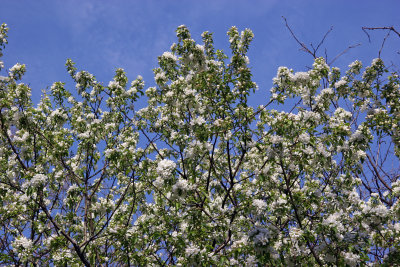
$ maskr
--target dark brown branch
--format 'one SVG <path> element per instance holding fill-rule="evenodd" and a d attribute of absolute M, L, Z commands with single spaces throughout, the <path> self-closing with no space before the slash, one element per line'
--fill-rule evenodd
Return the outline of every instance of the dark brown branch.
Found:
<path fill-rule="evenodd" d="M 369 33 L 368 34 L 367 30 L 388 30 L 388 32 L 384 38 L 382 42 L 381 47 L 378 54 L 379 59 L 381 57 L 381 53 L 383 49 L 385 43 L 391 32 L 393 32 L 398 35 L 399 38 L 400 36 L 400 32 L 396 30 L 393 26 L 387 26 L 385 27 L 362 27 L 362 29 L 367 36 L 370 43 L 371 41 L 371 39 Z"/>
<path fill-rule="evenodd" d="M 296 220 L 301 230 L 303 230 L 302 220 L 298 213 L 296 202 L 292 194 L 290 186 L 290 177 L 288 177 L 285 171 L 284 164 L 282 160 L 282 158 L 280 158 L 279 164 L 281 168 L 283 175 L 286 187 L 285 193 L 289 196 L 290 201 L 294 210 Z M 318 264 L 319 266 L 323 266 L 323 265 L 317 254 L 314 249 L 314 247 L 311 243 L 308 238 L 305 238 L 306 242 L 306 243 L 312 254 L 315 260 Z"/>
<path fill-rule="evenodd" d="M 299 40 L 289 25 L 286 18 L 283 16 L 281 17 L 285 20 L 285 24 L 287 28 L 290 32 L 292 36 L 298 44 L 303 48 L 300 49 L 308 53 L 314 57 L 312 58 L 317 58 L 317 53 L 319 49 L 324 42 L 329 33 L 333 30 L 333 29 L 332 25 L 330 28 L 325 34 L 321 40 L 318 44 L 316 48 L 314 46 L 312 43 L 310 45 L 313 51 L 307 47 L 304 43 Z"/>
<path fill-rule="evenodd" d="M 344 54 L 348 52 L 351 49 L 357 47 L 361 45 L 360 43 L 356 43 L 358 44 L 351 45 L 344 50 L 336 56 L 333 60 L 328 63 L 328 65 L 334 64 L 332 63 L 334 62 L 340 57 Z"/>
<path fill-rule="evenodd" d="M 323 43 L 328 35 L 333 29 L 333 26 L 331 26 L 331 28 L 327 31 L 322 39 L 318 45 L 315 51 L 316 52 L 320 47 Z"/>
<path fill-rule="evenodd" d="M 368 160 L 372 167 L 376 175 L 376 176 L 389 191 L 392 191 L 392 189 L 384 180 L 380 175 L 376 165 L 375 164 L 369 155 L 367 153 L 367 156 Z"/>
<path fill-rule="evenodd" d="M 388 32 L 384 38 L 382 42 L 382 44 L 378 54 L 378 57 L 381 58 L 381 53 L 383 49 L 385 43 L 390 34 L 391 31 L 388 31 Z"/>
<path fill-rule="evenodd" d="M 75 251 L 81 260 L 84 265 L 89 267 L 91 265 L 87 259 L 84 253 L 81 249 L 81 248 L 73 238 L 62 229 L 59 225 L 53 218 L 47 209 L 47 208 L 43 202 L 42 201 L 38 201 L 40 202 L 38 203 L 46 215 L 58 232 L 60 232 L 73 246 L 75 250 Z"/>
<path fill-rule="evenodd" d="M 369 42 L 371 42 L 370 37 L 370 36 L 367 31 L 368 30 L 389 30 L 389 32 L 392 31 L 398 35 L 400 38 L 400 32 L 399 32 L 392 26 L 388 26 L 386 27 L 362 27 L 362 29 L 366 34 L 369 40 Z"/>
<path fill-rule="evenodd" d="M 296 41 L 302 48 L 302 50 L 308 53 L 314 57 L 315 59 L 315 53 L 311 52 L 305 44 L 298 39 L 288 24 L 287 20 L 283 15 L 282 17 L 284 20 L 287 28 L 290 32 L 292 36 Z"/>

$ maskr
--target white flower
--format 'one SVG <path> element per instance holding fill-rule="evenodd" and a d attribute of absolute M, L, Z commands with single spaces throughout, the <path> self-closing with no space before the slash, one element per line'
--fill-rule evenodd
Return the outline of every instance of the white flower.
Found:
<path fill-rule="evenodd" d="M 272 136 L 271 137 L 271 143 L 273 144 L 277 144 L 282 142 L 283 140 L 284 139 L 280 136 L 274 135 Z"/>
<path fill-rule="evenodd" d="M 375 213 L 376 216 L 382 218 L 386 217 L 389 212 L 389 210 L 382 204 L 381 204 L 377 206 L 372 209 L 371 211 Z"/>
<path fill-rule="evenodd" d="M 26 132 L 20 137 L 17 135 L 14 136 L 14 141 L 24 142 L 28 139 L 29 135 L 29 134 L 30 133 Z"/>
<path fill-rule="evenodd" d="M 21 68 L 24 66 L 19 63 L 17 63 L 12 67 L 10 68 L 10 72 L 15 72 L 21 70 Z"/>
<path fill-rule="evenodd" d="M 328 94 L 333 94 L 334 92 L 332 88 L 326 88 L 321 91 L 321 95 Z"/>
<path fill-rule="evenodd" d="M 350 69 L 355 68 L 360 68 L 362 67 L 362 63 L 359 61 L 357 60 L 355 61 L 348 65 L 348 66 Z"/>
<path fill-rule="evenodd" d="M 249 234 L 249 236 L 253 239 L 254 243 L 264 245 L 267 243 L 270 237 L 270 233 L 268 229 L 259 227 L 254 228 Z"/>
<path fill-rule="evenodd" d="M 314 152 L 313 148 L 311 146 L 307 146 L 304 150 L 303 148 L 303 152 L 309 155 L 312 155 Z"/>
<path fill-rule="evenodd" d="M 192 245 L 190 246 L 185 249 L 185 253 L 187 257 L 194 256 L 192 255 L 197 255 L 200 251 L 200 249 L 196 246 L 194 245 Z"/>
<path fill-rule="evenodd" d="M 187 180 L 182 179 L 178 179 L 178 180 L 174 186 L 173 186 L 172 190 L 175 192 L 179 190 L 183 190 L 184 191 L 188 189 L 189 187 Z"/>
<path fill-rule="evenodd" d="M 199 44 L 196 44 L 196 48 L 204 53 L 204 46 Z"/>
<path fill-rule="evenodd" d="M 362 159 L 366 158 L 366 152 L 362 151 L 363 150 L 358 150 L 356 153 L 358 158 L 362 158 Z"/>
<path fill-rule="evenodd" d="M 195 95 L 196 91 L 196 90 L 189 88 L 185 88 L 184 90 L 184 94 L 188 96 L 191 95 Z"/>
<path fill-rule="evenodd" d="M 356 130 L 352 135 L 349 140 L 352 142 L 354 141 L 363 140 L 364 138 L 364 136 L 360 130 Z"/>
<path fill-rule="evenodd" d="M 78 80 L 81 78 L 82 74 L 82 72 L 80 71 L 75 74 L 75 79 Z"/>
<path fill-rule="evenodd" d="M 248 244 L 248 240 L 247 236 L 243 235 L 241 239 L 238 239 L 234 241 L 233 242 L 231 246 L 232 249 L 235 249 L 243 247 L 247 245 Z"/>
<path fill-rule="evenodd" d="M 382 64 L 383 64 L 383 62 L 380 58 L 377 58 L 373 59 L 371 66 L 372 67 Z"/>
<path fill-rule="evenodd" d="M 118 83 L 115 81 L 110 81 L 108 85 L 109 88 L 116 88 L 120 87 Z"/>
<path fill-rule="evenodd" d="M 247 257 L 246 260 L 246 266 L 258 266 L 257 263 L 256 257 L 253 255 L 251 255 Z"/>
<path fill-rule="evenodd" d="M 339 109 L 336 109 L 334 114 L 336 117 L 347 118 L 351 118 L 351 113 L 348 111 L 342 108 L 337 108 Z"/>
<path fill-rule="evenodd" d="M 229 264 L 231 266 L 237 266 L 239 264 L 238 260 L 237 260 L 233 258 L 231 258 Z"/>
<path fill-rule="evenodd" d="M 174 61 L 178 60 L 177 59 L 177 57 L 173 54 L 170 52 L 164 52 L 162 56 L 164 58 L 168 59 L 172 59 Z"/>
<path fill-rule="evenodd" d="M 90 123 L 93 125 L 100 124 L 101 122 L 101 120 L 99 119 L 95 119 Z"/>
<path fill-rule="evenodd" d="M 341 79 L 341 80 L 335 83 L 334 86 L 336 88 L 338 88 L 347 84 L 347 81 L 343 79 Z"/>
<path fill-rule="evenodd" d="M 199 116 L 197 117 L 191 121 L 191 125 L 202 125 L 206 123 L 205 119 L 201 116 Z"/>
<path fill-rule="evenodd" d="M 159 162 L 157 167 L 156 170 L 159 175 L 163 177 L 167 177 L 167 176 L 171 175 L 176 166 L 175 162 L 171 161 L 173 160 L 165 159 L 164 159 Z"/>
<path fill-rule="evenodd" d="M 114 149 L 106 149 L 105 151 L 104 149 L 104 154 L 106 158 L 109 158 L 110 156 L 114 151 Z"/>
<path fill-rule="evenodd" d="M 76 184 L 72 184 L 74 185 L 71 185 L 68 189 L 66 193 L 67 193 L 67 195 L 74 191 L 75 190 L 79 188 Z"/>
<path fill-rule="evenodd" d="M 255 199 L 254 201 L 253 199 L 253 206 L 255 206 L 256 207 L 258 211 L 262 211 L 263 210 L 267 207 L 267 203 L 263 200 L 259 199 Z"/>
<path fill-rule="evenodd" d="M 357 264 L 360 258 L 359 256 L 350 252 L 346 252 L 348 253 L 344 253 L 343 255 L 345 258 L 346 263 L 351 266 L 357 266 Z"/>
<path fill-rule="evenodd" d="M 367 99 L 362 102 L 363 103 L 360 108 L 361 112 L 365 112 L 369 107 L 370 101 L 371 100 Z"/>
<path fill-rule="evenodd" d="M 19 200 L 24 203 L 24 202 L 28 202 L 30 199 L 30 197 L 25 194 L 22 195 L 21 194 Z"/>
<path fill-rule="evenodd" d="M 245 56 L 244 58 L 246 65 L 249 65 L 250 64 L 250 60 L 249 60 L 248 56 Z"/>
<path fill-rule="evenodd" d="M 126 91 L 126 94 L 129 95 L 135 95 L 133 94 L 137 93 L 137 88 L 135 87 L 131 87 L 130 89 Z"/>
<path fill-rule="evenodd" d="M 290 75 L 291 80 L 294 82 L 304 82 L 308 81 L 310 77 L 309 74 L 310 73 L 304 72 L 297 72 L 293 75 Z"/>
<path fill-rule="evenodd" d="M 145 91 L 146 95 L 146 96 L 150 97 L 158 90 L 154 87 L 150 87 Z"/>
<path fill-rule="evenodd" d="M 300 134 L 298 138 L 298 140 L 302 143 L 306 144 L 309 143 L 310 139 L 310 137 L 308 133 L 304 132 L 305 133 Z"/>
<path fill-rule="evenodd" d="M 340 217 L 343 215 L 339 212 L 336 212 L 336 213 L 329 215 L 328 218 L 325 219 L 322 223 L 325 225 L 329 226 L 333 226 L 338 225 L 336 224 L 340 221 Z"/>
<path fill-rule="evenodd" d="M 303 119 L 304 121 L 311 120 L 318 123 L 321 117 L 320 114 L 312 111 L 307 111 L 300 113 L 303 114 Z"/>
<path fill-rule="evenodd" d="M 46 182 L 47 181 L 47 177 L 45 175 L 41 174 L 37 174 L 33 176 L 31 180 L 27 180 L 22 186 L 23 189 L 25 189 L 31 186 L 39 186 Z"/>
<path fill-rule="evenodd" d="M 78 134 L 78 138 L 83 139 L 89 138 L 90 137 L 90 133 L 91 132 L 88 131 Z"/>
<path fill-rule="evenodd" d="M 292 227 L 290 230 L 290 236 L 296 243 L 298 239 L 302 236 L 303 232 L 302 230 L 296 227 Z"/>
<path fill-rule="evenodd" d="M 274 209 L 284 206 L 287 202 L 286 200 L 280 197 L 279 196 L 278 200 L 274 201 L 271 205 Z"/>
<path fill-rule="evenodd" d="M 24 249 L 25 250 L 29 250 L 33 245 L 33 241 L 23 236 L 19 236 L 12 242 L 13 250 L 16 251 L 20 248 Z"/>
<path fill-rule="evenodd" d="M 166 77 L 164 72 L 159 72 L 161 73 L 157 73 L 155 76 L 155 80 L 157 81 L 158 80 L 166 80 Z"/>

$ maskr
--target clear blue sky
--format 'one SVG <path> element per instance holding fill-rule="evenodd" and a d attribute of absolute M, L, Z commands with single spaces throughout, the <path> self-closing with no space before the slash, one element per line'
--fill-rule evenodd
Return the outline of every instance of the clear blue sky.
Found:
<path fill-rule="evenodd" d="M 328 29 L 333 25 L 333 30 L 328 37 L 322 50 L 326 48 L 331 59 L 350 45 L 361 43 L 362 45 L 350 51 L 333 64 L 344 69 L 352 60 L 361 59 L 366 66 L 376 56 L 386 32 L 380 31 L 371 32 L 371 44 L 361 29 L 362 26 L 394 26 L 400 31 L 400 1 L 353 0 L 341 1 L 306 0 L 290 1 L 276 0 L 254 1 L 217 0 L 187 1 L 84 1 L 42 1 L 2 0 L 0 11 L 0 20 L 10 25 L 9 44 L 6 49 L 4 59 L 6 68 L 10 68 L 17 62 L 27 64 L 27 72 L 24 81 L 32 87 L 33 100 L 37 102 L 42 90 L 56 81 L 71 82 L 64 66 L 66 58 L 70 58 L 77 63 L 77 68 L 89 71 L 106 85 L 113 76 L 116 67 L 124 68 L 130 81 L 140 74 L 144 77 L 147 86 L 155 85 L 151 70 L 157 66 L 157 56 L 168 50 L 171 44 L 176 41 L 175 28 L 184 23 L 191 30 L 193 39 L 201 41 L 200 33 L 207 30 L 214 33 L 216 47 L 228 52 L 227 30 L 234 24 L 240 29 L 251 28 L 255 35 L 249 55 L 254 77 L 260 88 L 254 101 L 256 105 L 265 103 L 274 76 L 279 66 L 287 66 L 297 71 L 303 71 L 312 64 L 312 58 L 299 50 L 299 46 L 290 35 L 281 16 L 285 16 L 298 37 L 306 44 L 312 43 L 317 44 Z M 387 41 L 383 53 L 383 60 L 400 65 L 400 38 L 392 34 Z"/>

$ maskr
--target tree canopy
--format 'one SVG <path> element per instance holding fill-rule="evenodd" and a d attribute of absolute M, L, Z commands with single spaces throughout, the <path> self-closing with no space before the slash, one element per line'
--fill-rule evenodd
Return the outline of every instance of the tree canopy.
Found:
<path fill-rule="evenodd" d="M 79 70 L 71 60 L 66 61 L 67 70 L 76 86 L 75 90 L 69 90 L 64 82 L 55 82 L 37 105 L 31 102 L 31 88 L 20 81 L 26 70 L 25 65 L 15 64 L 0 80 L 0 264 L 40 266 L 102 266 L 117 265 L 140 266 L 211 266 L 363 266 L 367 264 L 388 265 L 400 262 L 400 167 L 400 80 L 398 74 L 390 71 L 379 57 L 366 67 L 359 61 L 352 62 L 345 71 L 327 64 L 324 58 L 316 57 L 310 70 L 298 73 L 286 67 L 279 67 L 270 92 L 265 92 L 265 105 L 252 108 L 248 98 L 258 87 L 253 81 L 247 53 L 254 34 L 248 29 L 241 32 L 234 26 L 228 31 L 230 54 L 214 48 L 212 34 L 204 31 L 201 45 L 196 43 L 184 25 L 176 29 L 178 41 L 159 57 L 159 67 L 154 70 L 156 86 L 145 89 L 143 78 L 139 76 L 129 84 L 123 69 L 117 69 L 113 80 L 105 86 L 87 71 Z M 3 24 L 0 30 L 0 46 L 2 52 L 7 41 L 7 26 Z M 147 98 L 147 107 L 136 110 L 137 102 Z"/>

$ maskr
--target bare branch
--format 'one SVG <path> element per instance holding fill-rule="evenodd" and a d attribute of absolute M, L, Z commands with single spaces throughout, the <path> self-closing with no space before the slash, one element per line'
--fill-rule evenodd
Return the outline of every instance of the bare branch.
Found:
<path fill-rule="evenodd" d="M 348 52 L 351 49 L 357 47 L 361 45 L 360 43 L 352 45 L 351 45 L 344 50 L 340 53 L 331 61 L 330 61 L 328 65 L 334 64 L 332 63 L 334 62 L 340 57 L 344 54 Z"/>
<path fill-rule="evenodd" d="M 283 16 L 281 17 L 284 19 L 286 26 L 290 32 L 292 36 L 296 41 L 302 48 L 302 50 L 310 54 L 315 58 L 316 58 L 315 53 L 311 52 L 305 44 L 298 39 L 288 24 L 287 19 Z"/>
<path fill-rule="evenodd" d="M 387 35 L 384 37 L 381 47 L 378 54 L 378 57 L 381 58 L 381 53 L 382 51 L 387 38 L 389 37 L 391 31 L 388 31 Z"/>
<path fill-rule="evenodd" d="M 316 52 L 324 42 L 328 34 L 333 30 L 333 26 L 331 26 L 331 28 L 327 31 L 322 39 L 318 45 L 315 51 Z"/>
<path fill-rule="evenodd" d="M 367 30 L 388 30 L 388 32 L 384 38 L 382 42 L 382 44 L 378 54 L 378 57 L 381 58 L 381 53 L 382 51 L 387 38 L 388 38 L 391 32 L 394 32 L 400 39 L 400 32 L 396 30 L 393 26 L 387 26 L 385 27 L 362 27 L 363 32 L 364 31 L 368 38 L 369 42 L 371 42 L 371 39 L 369 33 L 368 34 Z M 399 50 L 397 53 L 400 54 Z"/>
<path fill-rule="evenodd" d="M 386 27 L 362 27 L 362 29 L 367 35 L 369 39 L 370 42 L 370 36 L 367 31 L 368 30 L 387 30 L 392 31 L 398 35 L 400 38 L 400 32 L 398 32 L 393 26 L 390 26 Z"/>

